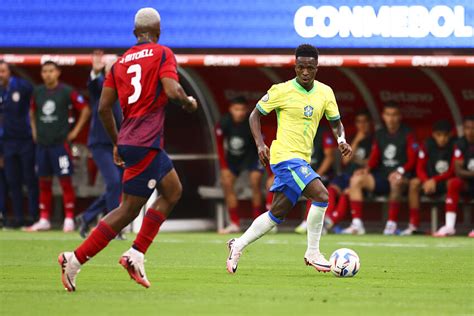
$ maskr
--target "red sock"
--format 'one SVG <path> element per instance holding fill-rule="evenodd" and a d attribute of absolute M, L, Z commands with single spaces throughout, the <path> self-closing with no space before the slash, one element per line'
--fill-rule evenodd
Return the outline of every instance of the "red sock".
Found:
<path fill-rule="evenodd" d="M 261 205 L 259 206 L 254 206 L 253 209 L 253 217 L 254 219 L 261 215 L 262 213 L 262 207 Z"/>
<path fill-rule="evenodd" d="M 162 224 L 166 219 L 165 215 L 159 211 L 149 208 L 144 217 L 141 228 L 133 244 L 133 248 L 145 254 L 147 250 L 153 241 L 156 235 L 157 235 Z"/>
<path fill-rule="evenodd" d="M 331 215 L 330 217 L 332 220 L 334 224 L 335 224 L 341 221 L 346 215 L 349 208 L 349 198 L 348 194 L 342 194 L 340 197 L 335 210 Z"/>
<path fill-rule="evenodd" d="M 74 218 L 75 202 L 75 195 L 74 190 L 72 184 L 71 177 L 67 176 L 65 177 L 60 177 L 59 180 L 63 193 L 63 201 L 65 214 L 65 218 Z"/>
<path fill-rule="evenodd" d="M 272 203 L 273 199 L 273 192 L 268 191 L 270 192 L 267 193 L 266 200 L 266 210 L 270 210 L 271 208 Z"/>
<path fill-rule="evenodd" d="M 398 216 L 400 208 L 400 202 L 398 201 L 389 201 L 389 213 L 388 220 L 390 221 L 397 222 L 398 220 Z"/>
<path fill-rule="evenodd" d="M 419 227 L 420 222 L 420 218 L 419 209 L 417 208 L 410 208 L 409 213 L 409 220 L 410 224 L 411 224 L 416 227 Z"/>
<path fill-rule="evenodd" d="M 74 252 L 76 257 L 81 264 L 85 263 L 87 261 L 93 257 L 99 252 L 107 246 L 112 239 L 114 239 L 117 234 L 111 227 L 102 220 L 98 224 L 88 237 Z"/>
<path fill-rule="evenodd" d="M 334 187 L 330 186 L 329 185 L 328 192 L 328 207 L 326 211 L 326 214 L 331 214 L 335 209 L 337 204 L 338 192 Z"/>
<path fill-rule="evenodd" d="M 353 220 L 355 218 L 361 219 L 362 215 L 363 202 L 361 201 L 350 201 L 351 211 Z"/>
<path fill-rule="evenodd" d="M 464 183 L 462 179 L 458 178 L 453 178 L 448 181 L 447 185 L 446 206 L 446 212 L 456 212 L 460 197 L 460 193 L 462 190 Z"/>
<path fill-rule="evenodd" d="M 310 199 L 308 199 L 306 203 L 306 210 L 305 217 L 304 219 L 306 220 L 308 216 L 312 203 L 312 200 Z"/>
<path fill-rule="evenodd" d="M 52 180 L 50 179 L 41 179 L 40 177 L 39 182 L 40 195 L 39 198 L 40 218 L 43 219 L 49 220 L 51 214 L 52 200 Z"/>
<path fill-rule="evenodd" d="M 240 226 L 240 218 L 238 212 L 238 208 L 236 207 L 232 207 L 234 208 L 229 208 L 229 214 L 231 222 L 238 226 Z"/>

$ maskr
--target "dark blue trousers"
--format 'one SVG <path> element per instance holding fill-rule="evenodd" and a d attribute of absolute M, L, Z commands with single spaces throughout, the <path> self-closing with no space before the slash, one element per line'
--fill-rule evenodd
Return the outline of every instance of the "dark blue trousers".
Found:
<path fill-rule="evenodd" d="M 37 220 L 39 203 L 38 200 L 39 193 L 38 180 L 35 170 L 35 144 L 30 140 L 5 140 L 4 145 L 4 154 L 5 174 L 11 197 L 13 211 L 15 218 L 19 223 L 23 223 L 23 185 L 26 185 L 28 192 L 28 207 L 30 219 Z"/>
<path fill-rule="evenodd" d="M 106 189 L 105 193 L 95 200 L 84 213 L 82 216 L 87 225 L 94 221 L 99 214 L 103 213 L 107 213 L 118 207 L 120 203 L 120 197 L 122 189 L 122 169 L 113 163 L 113 147 L 105 145 L 95 145 L 90 148 L 95 162 L 103 178 L 106 185 Z"/>

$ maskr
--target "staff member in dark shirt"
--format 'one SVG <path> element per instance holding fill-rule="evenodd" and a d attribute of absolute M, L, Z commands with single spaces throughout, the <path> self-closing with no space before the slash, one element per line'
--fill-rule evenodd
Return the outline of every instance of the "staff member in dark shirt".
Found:
<path fill-rule="evenodd" d="M 454 176 L 454 170 L 451 164 L 451 160 L 453 153 L 455 140 L 452 136 L 452 126 L 447 120 L 435 122 L 433 126 L 432 136 L 425 140 L 418 153 L 418 158 L 416 172 L 416 177 L 410 180 L 409 189 L 409 225 L 400 235 L 411 235 L 417 232 L 419 228 L 420 222 L 419 207 L 420 209 L 420 192 L 426 195 L 445 194 L 447 190 L 447 180 Z"/>
<path fill-rule="evenodd" d="M 262 203 L 263 199 L 261 189 L 264 169 L 259 162 L 257 151 L 251 132 L 248 120 L 248 107 L 246 99 L 242 97 L 238 97 L 230 101 L 229 113 L 223 116 L 217 125 L 215 130 L 218 149 L 218 153 L 221 170 L 221 181 L 223 186 L 226 203 L 228 208 L 231 222 L 228 226 L 219 232 L 222 234 L 235 233 L 240 231 L 240 218 L 238 212 L 238 200 L 234 188 L 235 181 L 241 172 L 245 171 L 249 171 L 250 182 L 252 191 L 252 199 L 253 213 L 254 217 L 258 217 L 263 210 Z"/>
<path fill-rule="evenodd" d="M 350 189 L 351 211 L 353 219 L 350 227 L 344 231 L 350 234 L 364 234 L 365 230 L 361 219 L 362 215 L 363 201 L 363 191 L 375 192 L 376 194 L 389 196 L 389 217 L 384 232 L 385 235 L 395 235 L 397 227 L 396 223 L 400 207 L 400 201 L 404 192 L 407 187 L 411 173 L 415 170 L 418 146 L 411 130 L 406 126 L 402 124 L 402 117 L 400 107 L 395 103 L 389 103 L 384 106 L 382 116 L 385 126 L 376 132 L 368 163 L 368 167 L 355 172 L 350 181 Z"/>
<path fill-rule="evenodd" d="M 92 67 L 88 83 L 88 88 L 90 96 L 91 116 L 90 126 L 88 140 L 88 146 L 92 154 L 94 160 L 103 178 L 106 185 L 106 189 L 105 193 L 95 200 L 83 214 L 79 218 L 80 223 L 79 232 L 83 239 L 88 235 L 89 227 L 99 214 L 108 212 L 118 207 L 120 203 L 120 198 L 122 187 L 122 169 L 113 163 L 113 145 L 100 120 L 98 113 L 98 109 L 99 101 L 105 76 L 110 70 L 112 63 L 111 61 L 106 65 L 103 61 L 103 53 L 100 51 L 95 51 L 92 57 Z M 122 120 L 122 113 L 118 101 L 113 108 L 114 117 L 118 131 Z"/>
<path fill-rule="evenodd" d="M 14 227 L 19 227 L 24 225 L 23 206 L 23 198 L 22 185 L 26 184 L 28 190 L 29 204 L 29 222 L 30 224 L 37 219 L 38 213 L 38 182 L 34 168 L 35 150 L 35 146 L 33 142 L 29 117 L 29 113 L 30 99 L 33 91 L 33 87 L 28 81 L 11 75 L 10 66 L 5 62 L 0 60 L 0 105 L 3 109 L 4 114 L 3 123 L 4 156 L 5 176 L 11 195 L 11 199 L 15 221 L 10 224 Z"/>

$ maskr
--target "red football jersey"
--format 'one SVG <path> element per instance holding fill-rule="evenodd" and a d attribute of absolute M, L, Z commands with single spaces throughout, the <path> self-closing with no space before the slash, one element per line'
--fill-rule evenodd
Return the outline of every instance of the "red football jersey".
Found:
<path fill-rule="evenodd" d="M 107 76 L 104 85 L 117 91 L 124 118 L 118 136 L 118 144 L 154 148 L 160 148 L 163 141 L 163 131 L 165 114 L 164 109 L 168 99 L 162 88 L 161 78 L 170 78 L 178 81 L 177 64 L 173 52 L 167 47 L 154 43 L 142 43 L 132 47 L 116 62 Z"/>

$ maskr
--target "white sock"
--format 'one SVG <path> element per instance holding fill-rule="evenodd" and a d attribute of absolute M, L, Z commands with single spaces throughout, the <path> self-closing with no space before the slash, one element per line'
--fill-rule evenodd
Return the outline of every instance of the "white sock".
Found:
<path fill-rule="evenodd" d="M 454 212 L 446 212 L 445 217 L 446 224 L 445 222 L 446 227 L 454 229 L 455 228 L 456 216 L 457 214 Z"/>
<path fill-rule="evenodd" d="M 314 254 L 319 254 L 319 244 L 321 236 L 322 229 L 323 227 L 324 215 L 327 208 L 327 203 L 321 202 L 313 202 L 310 208 L 307 218 L 307 241 L 308 245 L 307 249 L 307 253 Z"/>
<path fill-rule="evenodd" d="M 272 215 L 270 211 L 267 211 L 256 218 L 251 225 L 245 232 L 244 234 L 235 241 L 234 246 L 241 251 L 248 245 L 253 242 L 260 238 L 268 232 L 274 227 L 282 222 L 282 221 L 276 218 Z"/>

